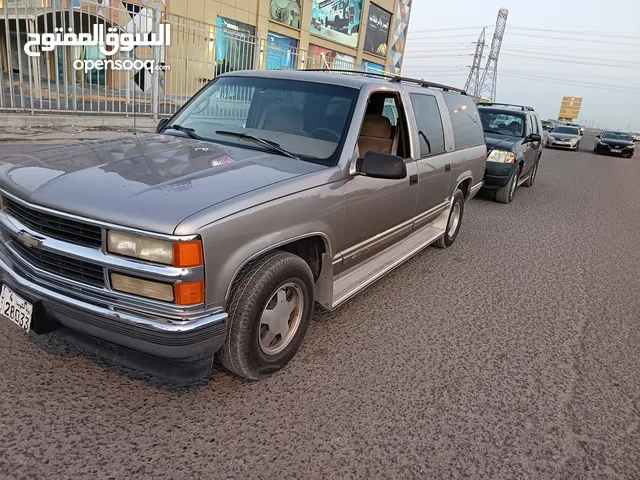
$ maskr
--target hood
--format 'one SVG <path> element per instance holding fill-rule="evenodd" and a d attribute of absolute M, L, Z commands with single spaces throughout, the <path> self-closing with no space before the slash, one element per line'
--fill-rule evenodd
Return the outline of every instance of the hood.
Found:
<path fill-rule="evenodd" d="M 599 139 L 601 143 L 607 144 L 609 146 L 614 148 L 619 147 L 619 148 L 636 145 L 635 144 L 635 142 L 630 140 L 611 139 L 609 138 L 603 138 Z"/>
<path fill-rule="evenodd" d="M 485 133 L 485 139 L 487 147 L 490 150 L 496 149 L 499 150 L 512 150 L 515 145 L 522 143 L 523 138 L 515 136 L 509 136 L 490 133 Z"/>
<path fill-rule="evenodd" d="M 29 152 L 29 147 L 20 155 L 0 155 L 0 188 L 31 203 L 103 221 L 170 235 L 182 220 L 204 209 L 248 193 L 326 168 L 320 165 L 260 151 L 205 142 L 169 135 L 148 134 L 130 138 L 88 142 Z"/>

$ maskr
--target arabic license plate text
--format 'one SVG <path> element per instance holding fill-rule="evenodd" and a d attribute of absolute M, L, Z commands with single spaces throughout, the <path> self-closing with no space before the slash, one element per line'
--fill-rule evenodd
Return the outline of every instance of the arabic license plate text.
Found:
<path fill-rule="evenodd" d="M 0 295 L 0 316 L 4 316 L 26 332 L 29 331 L 32 319 L 33 305 L 20 297 L 5 285 L 3 285 Z"/>
<path fill-rule="evenodd" d="M 618 149 L 611 149 L 611 152 L 614 153 L 622 153 L 622 150 Z"/>

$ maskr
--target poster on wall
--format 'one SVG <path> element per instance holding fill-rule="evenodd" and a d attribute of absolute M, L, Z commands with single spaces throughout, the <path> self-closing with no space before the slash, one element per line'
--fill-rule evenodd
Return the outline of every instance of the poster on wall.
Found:
<path fill-rule="evenodd" d="M 365 35 L 364 51 L 386 58 L 390 27 L 392 14 L 372 3 L 369 8 L 368 16 Z"/>
<path fill-rule="evenodd" d="M 357 47 L 361 20 L 363 0 L 313 0 L 312 18 L 310 31 L 311 33 L 349 46 L 355 48 Z"/>
<path fill-rule="evenodd" d="M 361 70 L 362 72 L 383 73 L 385 72 L 385 67 L 382 65 L 372 62 L 366 61 L 368 60 L 364 60 L 362 61 Z"/>
<path fill-rule="evenodd" d="M 310 44 L 309 46 L 307 68 L 312 69 L 333 69 L 354 70 L 355 63 L 356 59 L 352 56 L 344 54 L 315 45 Z"/>
<path fill-rule="evenodd" d="M 216 38 L 215 53 L 216 75 L 228 72 L 253 68 L 255 45 L 255 26 L 218 16 L 216 24 Z"/>
<path fill-rule="evenodd" d="M 269 32 L 267 38 L 266 61 L 266 69 L 270 70 L 285 69 L 295 69 L 296 65 L 298 42 L 297 40 L 286 36 Z"/>
<path fill-rule="evenodd" d="M 301 6 L 301 0 L 270 0 L 270 15 L 272 19 L 295 28 L 300 28 L 302 7 Z"/>

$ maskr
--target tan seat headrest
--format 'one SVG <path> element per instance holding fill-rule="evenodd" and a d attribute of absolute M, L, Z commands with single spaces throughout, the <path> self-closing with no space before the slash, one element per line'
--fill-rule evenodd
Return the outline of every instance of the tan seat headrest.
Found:
<path fill-rule="evenodd" d="M 375 137 L 373 138 L 391 139 L 392 128 L 390 120 L 386 117 L 378 115 L 366 115 L 364 121 L 360 136 Z"/>

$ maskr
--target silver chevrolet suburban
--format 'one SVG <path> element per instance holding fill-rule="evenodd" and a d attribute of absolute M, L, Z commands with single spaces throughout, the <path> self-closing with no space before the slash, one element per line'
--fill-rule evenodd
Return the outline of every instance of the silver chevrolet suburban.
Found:
<path fill-rule="evenodd" d="M 453 88 L 417 80 L 380 75 L 310 71 L 245 71 L 222 75 L 203 88 L 170 119 L 161 120 L 156 134 L 58 147 L 15 155 L 0 155 L 0 316 L 28 332 L 44 333 L 61 326 L 78 336 L 113 348 L 118 354 L 165 362 L 178 377 L 188 371 L 204 377 L 210 374 L 215 353 L 228 370 L 247 379 L 260 379 L 281 369 L 295 354 L 303 341 L 315 303 L 331 311 L 430 244 L 443 248 L 453 245 L 460 229 L 465 203 L 481 189 L 487 153 L 482 126 L 473 98 Z"/>

